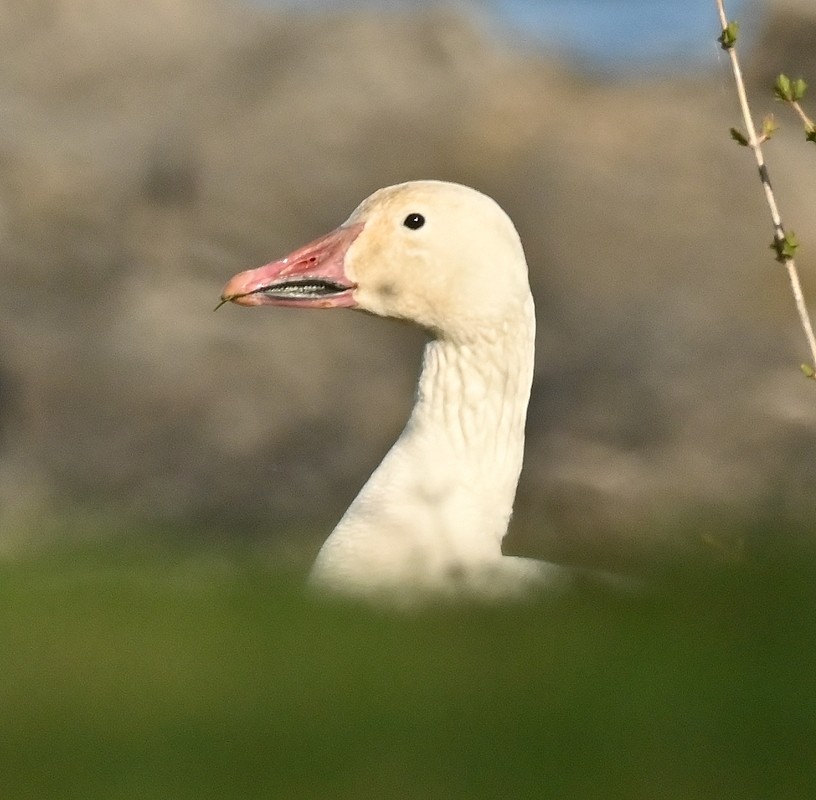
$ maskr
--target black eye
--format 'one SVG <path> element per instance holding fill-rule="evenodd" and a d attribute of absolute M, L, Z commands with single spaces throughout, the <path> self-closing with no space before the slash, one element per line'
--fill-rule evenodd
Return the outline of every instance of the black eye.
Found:
<path fill-rule="evenodd" d="M 414 230 L 421 228 L 425 222 L 424 216 L 418 213 L 412 213 L 407 216 L 403 222 L 403 225 L 408 228 Z"/>

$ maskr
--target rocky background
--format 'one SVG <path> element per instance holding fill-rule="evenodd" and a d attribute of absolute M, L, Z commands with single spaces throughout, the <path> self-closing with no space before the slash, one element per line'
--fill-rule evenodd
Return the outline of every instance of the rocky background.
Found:
<path fill-rule="evenodd" d="M 1 0 L 0 28 L 0 552 L 38 539 L 49 520 L 100 514 L 106 519 L 209 531 L 221 536 L 293 537 L 306 556 L 313 551 L 399 432 L 410 408 L 423 336 L 400 325 L 355 314 L 226 308 L 211 313 L 224 282 L 233 272 L 262 263 L 337 225 L 373 189 L 406 179 L 433 177 L 470 183 L 496 198 L 516 221 L 528 254 L 539 319 L 538 356 L 526 461 L 510 548 L 552 557 L 609 559 L 676 541 L 731 550 L 729 532 L 771 517 L 782 531 L 812 524 L 816 468 L 816 387 L 797 368 L 808 357 L 783 270 L 769 253 L 770 224 L 750 154 L 729 140 L 727 128 L 740 123 L 726 56 L 699 72 L 611 80 L 578 72 L 504 38 L 463 7 L 400 14 L 365 11 L 320 16 L 261 12 L 224 0 Z M 816 148 L 805 143 L 798 121 L 772 100 L 770 86 L 779 70 L 816 81 L 816 12 L 809 1 L 786 0 L 741 23 L 756 39 L 745 57 L 757 115 L 774 110 L 783 126 L 767 151 L 785 219 L 803 243 L 800 267 L 816 304 Z"/>

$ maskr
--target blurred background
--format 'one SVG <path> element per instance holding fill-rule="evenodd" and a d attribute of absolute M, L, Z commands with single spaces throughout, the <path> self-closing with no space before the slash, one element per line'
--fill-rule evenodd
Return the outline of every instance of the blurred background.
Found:
<path fill-rule="evenodd" d="M 264 263 L 338 224 L 374 188 L 429 176 L 471 184 L 496 198 L 515 220 L 528 254 L 538 312 L 537 371 L 529 418 L 529 440 L 511 547 L 557 558 L 612 558 L 757 517 L 810 521 L 816 477 L 816 403 L 797 366 L 807 357 L 784 273 L 768 254 L 770 224 L 750 154 L 731 143 L 727 128 L 740 124 L 728 62 L 715 40 L 719 27 L 713 2 L 670 2 L 286 3 L 213 0 L 146 0 L 140 4 L 84 0 L 2 3 L 0 230 L 3 257 L 0 328 L 0 547 L 13 551 L 45 533 L 43 519 L 99 517 L 289 542 L 291 557 L 307 560 L 398 434 L 410 409 L 423 339 L 420 333 L 357 314 L 212 309 L 226 279 L 240 269 Z M 767 152 L 785 220 L 805 241 L 800 262 L 809 289 L 816 164 L 795 118 L 772 100 L 775 73 L 816 76 L 811 6 L 787 1 L 731 3 L 745 30 L 744 58 L 758 116 L 775 110 L 783 127 Z"/>
<path fill-rule="evenodd" d="M 816 462 L 816 402 L 798 367 L 808 358 L 784 272 L 770 253 L 771 229 L 751 154 L 730 141 L 728 129 L 741 123 L 713 0 L 483 0 L 479 2 L 275 2 L 262 0 L 0 0 L 0 629 L 3 657 L 4 773 L 43 796 L 151 797 L 540 797 L 543 765 L 557 797 L 728 797 L 734 780 L 761 787 L 754 796 L 805 797 L 805 766 L 790 755 L 813 745 L 815 712 L 797 680 L 812 673 L 811 581 L 758 578 L 706 585 L 673 617 L 670 603 L 632 615 L 603 603 L 538 607 L 520 620 L 479 611 L 428 626 L 316 609 L 267 573 L 282 566 L 300 573 L 401 429 L 411 406 L 424 335 L 362 314 L 214 308 L 225 280 L 334 228 L 371 191 L 394 182 L 430 177 L 467 183 L 495 197 L 514 219 L 526 248 L 538 315 L 537 362 L 524 471 L 508 546 L 513 552 L 637 571 L 669 555 L 731 565 L 800 546 L 812 533 Z M 815 299 L 816 154 L 792 114 L 772 99 L 778 72 L 816 82 L 816 11 L 811 0 L 729 0 L 757 118 L 774 111 L 781 126 L 766 152 L 785 221 L 799 236 L 806 294 Z M 586 774 L 605 775 L 606 791 L 593 794 Z M 701 752 L 721 755 L 725 760 L 692 767 Z M 756 636 L 738 635 L 753 617 Z"/>

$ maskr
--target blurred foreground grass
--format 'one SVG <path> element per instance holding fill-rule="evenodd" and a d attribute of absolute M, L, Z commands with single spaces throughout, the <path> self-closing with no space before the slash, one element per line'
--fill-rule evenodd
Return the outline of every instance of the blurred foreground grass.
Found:
<path fill-rule="evenodd" d="M 304 595 L 300 576 L 279 575 L 252 549 L 119 548 L 109 545 L 0 564 L 0 794 L 5 798 L 197 798 L 667 798 L 816 798 L 816 566 L 810 557 L 774 561 L 755 556 L 742 565 L 710 569 L 667 569 L 654 577 L 654 589 L 636 598 L 586 592 L 503 608 L 433 608 L 405 616 L 319 600 Z"/>

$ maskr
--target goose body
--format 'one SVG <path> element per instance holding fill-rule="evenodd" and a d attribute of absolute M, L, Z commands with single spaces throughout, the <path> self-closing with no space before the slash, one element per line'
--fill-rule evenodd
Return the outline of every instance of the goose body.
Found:
<path fill-rule="evenodd" d="M 562 582 L 566 572 L 548 563 L 502 555 L 501 544 L 508 527 L 523 459 L 525 421 L 533 374 L 535 319 L 523 249 L 511 220 L 492 199 L 466 186 L 436 181 L 417 181 L 381 189 L 365 200 L 337 230 L 278 261 L 234 276 L 223 289 L 222 300 L 240 304 L 356 308 L 378 315 L 409 320 L 425 328 L 431 337 L 425 349 L 415 405 L 404 431 L 357 496 L 319 552 L 310 577 L 316 585 L 348 594 L 411 597 L 434 594 L 500 596 L 525 592 L 532 584 Z"/>

